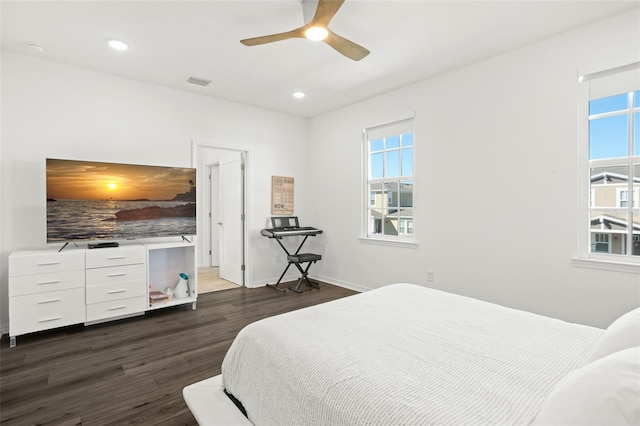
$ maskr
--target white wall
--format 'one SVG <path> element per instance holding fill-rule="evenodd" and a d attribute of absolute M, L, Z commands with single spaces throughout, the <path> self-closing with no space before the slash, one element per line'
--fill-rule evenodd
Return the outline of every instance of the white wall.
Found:
<path fill-rule="evenodd" d="M 7 297 L 7 256 L 16 249 L 42 247 L 46 240 L 45 181 L 45 157 L 189 167 L 192 161 L 191 140 L 250 150 L 250 176 L 249 187 L 252 209 L 248 214 L 249 231 L 253 239 L 248 276 L 253 276 L 255 282 L 266 281 L 279 275 L 282 265 L 263 257 L 261 251 L 275 253 L 274 248 L 258 234 L 269 214 L 271 175 L 302 176 L 306 171 L 308 120 L 288 115 L 142 83 L 2 50 L 2 78 L 1 181 L 0 292 L 0 330 L 8 330 Z M 308 193 L 308 178 L 296 179 L 298 194 Z M 296 213 L 305 214 L 305 200 L 296 198 Z"/>
<path fill-rule="evenodd" d="M 640 305 L 640 277 L 635 274 L 576 268 L 570 262 L 577 249 L 577 133 L 578 67 L 640 50 L 637 11 L 624 14 L 312 119 L 310 128 L 313 190 L 316 200 L 315 224 L 328 231 L 323 236 L 324 258 L 315 271 L 323 279 L 359 289 L 370 289 L 394 282 L 413 282 L 575 322 L 605 327 L 618 315 Z M 416 156 L 415 233 L 419 241 L 418 248 L 403 248 L 366 244 L 359 241 L 361 218 L 361 149 L 363 128 L 404 118 L 415 113 Z M 434 283 L 427 283 L 426 270 L 434 270 Z"/>
<path fill-rule="evenodd" d="M 12 250 L 42 246 L 45 240 L 45 157 L 53 157 L 182 166 L 191 166 L 191 140 L 249 150 L 249 189 L 253 209 L 248 212 L 250 285 L 261 285 L 278 277 L 284 262 L 278 246 L 258 234 L 269 216 L 270 175 L 295 176 L 295 212 L 305 224 L 325 229 L 323 236 L 309 240 L 308 250 L 323 254 L 323 260 L 311 269 L 314 277 L 360 289 L 370 289 L 401 280 L 426 285 L 426 270 L 434 270 L 435 280 L 430 286 L 568 320 L 603 327 L 621 313 L 640 304 L 639 276 L 576 268 L 570 262 L 576 250 L 577 192 L 577 67 L 640 49 L 636 14 L 629 13 L 524 48 L 309 120 L 155 86 L 3 51 L 1 91 L 2 109 L 0 195 L 0 329 L 7 330 L 7 257 Z M 416 233 L 420 246 L 412 249 L 366 244 L 359 242 L 361 215 L 361 129 L 416 114 Z"/>

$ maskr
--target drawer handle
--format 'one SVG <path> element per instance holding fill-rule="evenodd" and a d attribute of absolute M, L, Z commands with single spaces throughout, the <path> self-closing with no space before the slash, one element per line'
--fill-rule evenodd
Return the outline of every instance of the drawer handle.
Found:
<path fill-rule="evenodd" d="M 43 285 L 52 284 L 56 284 L 61 282 L 61 280 L 53 280 L 51 281 L 45 281 L 37 282 L 37 285 Z"/>
<path fill-rule="evenodd" d="M 125 276 L 127 274 L 125 273 L 112 273 L 107 275 L 109 277 Z"/>
<path fill-rule="evenodd" d="M 47 262 L 41 262 L 37 263 L 37 266 L 46 266 L 57 265 L 61 263 L 60 261 L 51 261 Z"/>
<path fill-rule="evenodd" d="M 39 320 L 37 321 L 41 323 L 45 322 L 49 322 L 59 320 L 62 318 L 59 316 L 55 317 L 53 317 Z"/>
<path fill-rule="evenodd" d="M 114 290 L 108 291 L 108 294 L 113 294 L 122 293 L 128 291 L 125 289 L 121 289 L 117 290 Z"/>
<path fill-rule="evenodd" d="M 62 300 L 59 298 L 55 298 L 57 299 L 51 299 L 39 301 L 36 303 L 40 304 L 44 304 L 58 302 Z"/>
<path fill-rule="evenodd" d="M 121 256 L 110 256 L 106 259 L 111 260 L 124 259 L 127 257 L 125 256 L 119 255 Z"/>
<path fill-rule="evenodd" d="M 120 305 L 120 306 L 111 307 L 108 309 L 109 311 L 125 309 L 128 306 L 124 305 Z"/>

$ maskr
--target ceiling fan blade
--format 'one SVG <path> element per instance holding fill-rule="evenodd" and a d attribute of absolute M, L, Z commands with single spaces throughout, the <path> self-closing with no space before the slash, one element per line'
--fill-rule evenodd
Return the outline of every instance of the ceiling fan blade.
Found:
<path fill-rule="evenodd" d="M 345 0 L 319 0 L 314 17 L 308 25 L 310 26 L 314 26 L 318 25 L 322 26 L 327 27 L 329 23 L 343 4 Z"/>
<path fill-rule="evenodd" d="M 242 45 L 253 46 L 275 42 L 293 38 L 306 38 L 305 32 L 312 27 L 322 27 L 328 31 L 328 35 L 323 41 L 341 54 L 357 62 L 370 54 L 369 50 L 335 33 L 328 28 L 329 23 L 341 7 L 345 0 L 318 0 L 315 14 L 311 21 L 299 28 L 286 32 L 257 37 L 241 40 Z"/>
<path fill-rule="evenodd" d="M 369 50 L 329 30 L 329 34 L 324 41 L 326 43 L 343 55 L 357 62 L 367 56 L 370 52 Z"/>
<path fill-rule="evenodd" d="M 243 45 L 248 46 L 252 46 L 270 43 L 274 42 L 288 39 L 293 38 L 304 38 L 304 26 L 287 32 L 280 33 L 257 37 L 246 39 L 240 41 Z"/>

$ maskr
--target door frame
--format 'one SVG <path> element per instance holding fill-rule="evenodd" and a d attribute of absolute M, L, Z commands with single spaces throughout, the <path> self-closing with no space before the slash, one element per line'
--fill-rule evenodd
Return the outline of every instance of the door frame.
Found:
<path fill-rule="evenodd" d="M 244 168 L 242 189 L 243 191 L 242 198 L 244 215 L 242 249 L 242 263 L 244 266 L 244 271 L 242 271 L 242 285 L 246 287 L 248 283 L 252 283 L 252 272 L 250 255 L 249 234 L 248 229 L 251 229 L 251 217 L 247 212 L 251 212 L 251 198 L 249 181 L 251 183 L 251 154 L 248 148 L 240 146 L 232 146 L 197 140 L 191 140 L 192 166 L 199 170 L 206 170 L 208 165 L 201 153 L 199 159 L 198 153 L 208 149 L 223 150 L 234 152 L 239 152 L 244 159 Z M 207 206 L 202 202 L 197 202 L 197 215 L 206 219 L 207 212 L 205 210 Z M 197 252 L 201 254 L 202 242 L 203 238 L 197 238 Z M 196 184 L 205 191 L 208 185 Z M 198 190 L 198 194 L 202 193 Z"/>

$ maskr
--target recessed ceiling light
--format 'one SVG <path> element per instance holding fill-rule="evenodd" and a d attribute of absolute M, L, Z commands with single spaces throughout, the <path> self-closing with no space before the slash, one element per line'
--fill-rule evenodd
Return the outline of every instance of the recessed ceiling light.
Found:
<path fill-rule="evenodd" d="M 29 48 L 30 49 L 39 53 L 43 53 L 46 51 L 45 47 L 39 44 L 35 43 L 28 43 L 27 45 Z"/>
<path fill-rule="evenodd" d="M 124 51 L 128 49 L 128 45 L 126 43 L 119 40 L 113 39 L 109 39 L 108 42 L 109 46 L 116 50 L 120 51 Z"/>
<path fill-rule="evenodd" d="M 292 94 L 294 98 L 301 99 L 305 97 L 305 93 L 300 91 L 297 91 Z"/>
<path fill-rule="evenodd" d="M 305 37 L 310 40 L 315 41 L 320 41 L 325 39 L 328 35 L 328 31 L 326 28 L 322 27 L 309 27 L 305 32 Z"/>

